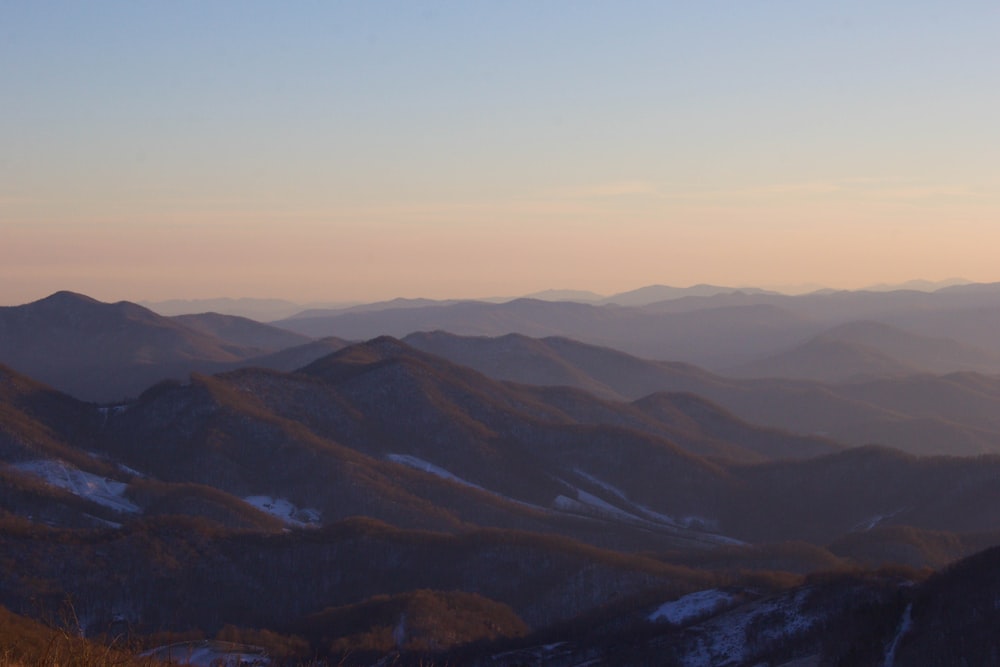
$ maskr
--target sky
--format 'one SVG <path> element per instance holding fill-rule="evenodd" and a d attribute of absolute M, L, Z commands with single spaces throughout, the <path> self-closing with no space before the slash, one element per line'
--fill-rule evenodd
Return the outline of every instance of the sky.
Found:
<path fill-rule="evenodd" d="M 852 1 L 563 1 L 345 2 L 0 0 L 0 304 L 17 305 L 65 288 L 104 300 L 274 296 L 301 301 L 369 301 L 401 296 L 444 298 L 519 295 L 554 287 L 610 294 L 650 284 L 857 288 L 874 283 L 959 277 L 979 282 L 1000 281 L 1000 4 L 993 2 Z"/>

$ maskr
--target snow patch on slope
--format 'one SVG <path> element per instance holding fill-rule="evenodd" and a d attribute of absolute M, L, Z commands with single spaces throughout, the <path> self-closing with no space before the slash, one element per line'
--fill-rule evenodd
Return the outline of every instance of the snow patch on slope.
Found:
<path fill-rule="evenodd" d="M 399 454 L 389 454 L 385 457 L 392 462 L 399 463 L 418 470 L 474 488 L 485 491 L 488 491 L 482 487 L 457 476 L 447 470 L 415 456 Z"/>
<path fill-rule="evenodd" d="M 822 619 L 814 613 L 804 612 L 804 605 L 811 593 L 810 588 L 802 588 L 793 595 L 785 595 L 745 605 L 713 617 L 698 625 L 688 628 L 694 635 L 683 649 L 682 664 L 688 667 L 718 667 L 743 664 L 752 658 L 753 646 L 765 647 L 775 642 L 783 642 L 807 631 Z"/>
<path fill-rule="evenodd" d="M 243 498 L 244 501 L 258 509 L 271 515 L 293 526 L 302 527 L 319 524 L 321 520 L 321 514 L 318 509 L 308 508 L 300 508 L 286 499 L 263 495 L 256 495 Z"/>
<path fill-rule="evenodd" d="M 128 484 L 82 471 L 62 461 L 50 460 L 37 460 L 11 464 L 15 469 L 40 478 L 50 485 L 63 489 L 77 496 L 123 513 L 139 513 L 141 508 L 123 496 Z"/>
<path fill-rule="evenodd" d="M 605 514 L 615 517 L 631 520 L 636 520 L 641 518 L 629 512 L 613 505 L 590 493 L 574 487 L 578 501 Z"/>
<path fill-rule="evenodd" d="M 704 533 L 705 537 L 716 543 L 738 545 L 744 543 L 739 540 L 714 533 L 718 526 L 716 521 L 702 517 L 690 516 L 679 519 L 663 514 L 630 500 L 623 491 L 604 481 L 577 468 L 574 473 L 618 498 L 627 506 L 628 510 L 617 507 L 573 486 L 579 502 L 591 507 L 628 520 L 658 524 L 674 528 L 684 528 Z M 573 500 L 560 496 L 557 500 L 557 507 L 561 504 L 563 508 L 572 511 Z"/>
<path fill-rule="evenodd" d="M 94 452 L 88 452 L 88 456 L 93 459 L 115 466 L 122 472 L 135 477 L 144 478 L 148 476 L 135 469 L 130 467 L 123 463 L 114 460 L 102 454 Z"/>
<path fill-rule="evenodd" d="M 901 508 L 889 513 L 883 514 L 877 514 L 857 524 L 853 528 L 856 532 L 857 530 L 870 531 L 885 521 L 893 518 L 902 512 L 904 508 Z"/>
<path fill-rule="evenodd" d="M 137 470 L 126 465 L 122 463 L 116 463 L 118 469 L 127 474 L 137 477 L 145 479 L 146 475 Z"/>
<path fill-rule="evenodd" d="M 545 512 L 550 510 L 538 505 L 516 499 L 488 489 L 464 479 L 443 468 L 412 455 L 394 454 L 387 454 L 386 459 L 436 476 L 491 495 L 502 500 L 538 511 Z"/>
<path fill-rule="evenodd" d="M 709 589 L 684 596 L 674 601 L 663 604 L 648 616 L 649 621 L 664 621 L 678 625 L 710 614 L 731 603 L 734 599 L 734 595 L 715 589 Z"/>

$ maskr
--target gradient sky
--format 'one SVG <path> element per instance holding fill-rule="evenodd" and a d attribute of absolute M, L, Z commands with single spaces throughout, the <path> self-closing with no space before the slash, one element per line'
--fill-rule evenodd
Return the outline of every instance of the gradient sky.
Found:
<path fill-rule="evenodd" d="M 0 1 L 0 303 L 20 304 L 66 288 L 104 300 L 252 296 L 313 300 L 372 300 L 397 296 L 468 297 L 521 294 L 548 288 L 575 288 L 610 293 L 649 284 L 826 285 L 849 288 L 916 278 L 1000 281 L 1000 6 L 995 2 L 648 1 L 358 2 Z"/>

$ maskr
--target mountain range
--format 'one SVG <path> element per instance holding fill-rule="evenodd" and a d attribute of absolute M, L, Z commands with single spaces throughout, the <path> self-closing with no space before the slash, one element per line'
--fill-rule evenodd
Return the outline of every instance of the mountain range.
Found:
<path fill-rule="evenodd" d="M 686 297 L 642 308 L 528 301 L 362 310 L 341 314 L 355 322 L 452 315 L 530 317 L 540 330 L 574 318 L 583 339 L 595 322 L 642 340 L 666 330 L 704 332 L 703 351 L 739 336 L 713 327 L 741 321 L 758 349 L 785 322 L 820 329 L 742 367 L 746 377 L 726 376 L 680 361 L 655 361 L 566 336 L 471 336 L 443 331 L 325 339 L 220 313 L 164 317 L 131 303 L 105 304 L 68 292 L 0 312 L 0 559 L 0 618 L 43 637 L 24 617 L 54 616 L 70 601 L 77 633 L 90 637 L 130 635 L 158 650 L 168 643 L 208 651 L 257 643 L 291 659 L 323 658 L 338 663 L 552 664 L 827 664 L 949 664 L 948 655 L 989 661 L 1000 581 L 992 576 L 1000 534 L 1000 378 L 981 372 L 993 352 L 975 343 L 862 316 L 872 295 L 812 295 L 793 310 L 770 303 L 699 308 L 696 300 L 777 298 L 769 293 Z M 802 368 L 811 343 L 836 343 L 872 361 L 852 369 L 843 358 L 810 377 L 773 375 Z M 993 288 L 956 287 L 949 308 L 990 312 Z M 915 318 L 929 295 L 887 294 L 897 316 Z M 846 322 L 808 310 L 828 296 L 851 315 Z M 969 603 L 952 618 L 946 610 L 960 599 Z M 642 331 L 653 320 L 670 325 Z"/>
<path fill-rule="evenodd" d="M 371 303 L 319 303 L 303 304 L 281 299 L 233 298 L 217 298 L 213 299 L 174 299 L 162 301 L 141 301 L 141 305 L 162 315 L 171 316 L 209 312 L 246 317 L 262 321 L 327 314 L 349 310 L 382 310 L 392 308 L 457 303 L 459 300 L 446 300 L 398 298 L 387 301 Z M 686 296 L 704 296 L 737 291 L 737 288 L 701 284 L 683 288 L 660 285 L 652 285 L 607 296 L 584 290 L 559 289 L 545 290 L 525 295 L 526 298 L 548 301 L 566 301 L 626 305 L 641 305 Z M 470 300 L 495 303 L 509 301 L 519 297 L 491 297 Z M 753 293 L 763 293 L 768 291 L 755 288 L 742 288 Z M 886 290 L 890 286 L 880 286 Z"/>
<path fill-rule="evenodd" d="M 706 296 L 683 296 L 640 306 L 546 301 L 522 299 L 500 303 L 475 302 L 421 303 L 406 307 L 369 307 L 329 313 L 315 312 L 273 324 L 311 336 L 333 335 L 350 340 L 364 340 L 379 335 L 404 336 L 412 332 L 442 330 L 455 334 L 496 336 L 514 332 L 533 337 L 563 336 L 652 359 L 692 363 L 717 372 L 780 372 L 782 355 L 794 354 L 795 373 L 833 382 L 844 378 L 840 363 L 862 370 L 877 356 L 890 373 L 912 370 L 935 373 L 969 370 L 1000 372 L 1000 343 L 993 334 L 1000 321 L 1000 287 L 993 285 L 962 285 L 930 293 L 915 291 L 875 292 L 838 292 L 791 296 L 765 292 L 729 291 Z M 831 340 L 839 349 L 839 357 L 830 353 Z"/>

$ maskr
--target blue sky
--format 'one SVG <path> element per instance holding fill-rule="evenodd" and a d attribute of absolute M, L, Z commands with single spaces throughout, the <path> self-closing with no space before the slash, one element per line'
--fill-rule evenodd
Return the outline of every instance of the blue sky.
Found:
<path fill-rule="evenodd" d="M 372 299 L 396 296 L 487 296 L 570 287 L 608 293 L 651 283 L 759 285 L 823 284 L 846 287 L 914 278 L 1000 280 L 991 249 L 1000 241 L 1000 92 L 1000 6 L 994 3 L 812 2 L 0 2 L 0 303 L 17 303 L 71 288 L 105 299 L 275 295 L 295 299 Z"/>

